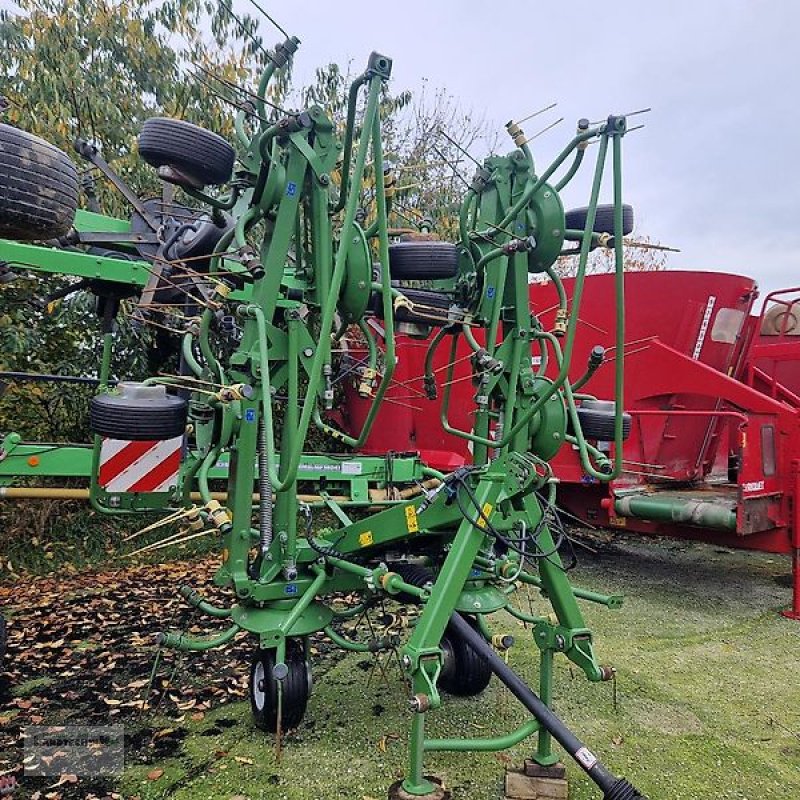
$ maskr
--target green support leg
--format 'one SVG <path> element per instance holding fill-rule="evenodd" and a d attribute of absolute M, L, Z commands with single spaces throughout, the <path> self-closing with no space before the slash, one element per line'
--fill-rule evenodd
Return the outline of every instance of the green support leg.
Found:
<path fill-rule="evenodd" d="M 547 647 L 540 653 L 540 671 L 539 694 L 541 700 L 550 708 L 552 701 L 554 652 Z M 533 757 L 534 761 L 543 766 L 552 766 L 558 762 L 558 757 L 552 752 L 552 738 L 550 732 L 543 726 L 539 728 L 537 749 Z"/>

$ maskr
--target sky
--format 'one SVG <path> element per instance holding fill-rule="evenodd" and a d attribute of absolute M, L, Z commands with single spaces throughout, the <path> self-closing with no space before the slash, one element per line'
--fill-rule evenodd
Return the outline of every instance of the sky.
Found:
<path fill-rule="evenodd" d="M 443 87 L 466 107 L 482 113 L 501 133 L 505 122 L 558 101 L 557 109 L 530 122 L 529 135 L 562 115 L 566 121 L 532 143 L 539 169 L 566 145 L 580 116 L 596 121 L 608 115 L 651 107 L 652 111 L 633 120 L 646 124 L 624 140 L 624 199 L 635 207 L 637 233 L 682 250 L 669 256 L 669 268 L 734 272 L 754 277 L 763 291 L 800 285 L 800 176 L 795 167 L 795 148 L 800 138 L 800 5 L 796 0 L 674 0 L 538 1 L 405 0 L 401 3 L 257 0 L 283 27 L 303 41 L 295 59 L 295 80 L 310 80 L 317 65 L 350 62 L 360 71 L 373 49 L 393 58 L 393 90 Z M 566 207 L 584 205 L 588 199 L 587 167 L 583 179 L 564 193 Z M 235 0 L 235 8 L 257 14 L 247 0 Z M 264 25 L 267 43 L 281 38 Z"/>
<path fill-rule="evenodd" d="M 484 116 L 502 134 L 504 124 L 557 101 L 558 107 L 528 124 L 529 135 L 562 115 L 566 121 L 532 143 L 540 170 L 568 142 L 578 118 L 603 119 L 608 115 L 652 107 L 652 112 L 634 119 L 646 126 L 626 136 L 624 144 L 624 199 L 636 208 L 636 233 L 682 250 L 669 256 L 669 268 L 735 272 L 756 278 L 763 292 L 800 284 L 800 179 L 793 164 L 800 125 L 800 0 L 594 0 L 491 0 L 405 0 L 399 3 L 358 0 L 255 0 L 302 43 L 295 59 L 295 80 L 300 84 L 311 81 L 315 68 L 335 61 L 361 72 L 372 49 L 394 58 L 392 91 L 444 88 L 466 108 Z M 586 204 L 590 168 L 584 168 L 582 177 L 565 190 L 566 207 Z M 260 16 L 248 0 L 233 0 L 234 10 Z M 283 37 L 264 20 L 262 30 L 269 45 Z M 0 0 L 0 8 L 9 8 L 11 0 Z"/>

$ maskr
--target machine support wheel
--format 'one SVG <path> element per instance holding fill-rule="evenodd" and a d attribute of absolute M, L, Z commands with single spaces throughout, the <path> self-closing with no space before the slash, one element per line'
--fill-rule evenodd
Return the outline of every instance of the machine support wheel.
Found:
<path fill-rule="evenodd" d="M 492 676 L 491 669 L 462 636 L 449 625 L 439 643 L 443 653 L 444 662 L 438 681 L 439 688 L 452 695 L 465 697 L 477 695 L 487 688 Z M 396 572 L 407 583 L 421 588 L 436 581 L 436 574 L 426 565 L 400 563 L 391 566 L 392 571 Z M 396 596 L 397 602 L 418 603 L 417 598 L 401 592 Z M 474 626 L 475 621 L 467 620 Z"/>
<path fill-rule="evenodd" d="M 174 168 L 200 186 L 223 184 L 230 179 L 235 161 L 235 151 L 226 140 L 214 133 L 186 121 L 163 117 L 154 117 L 145 121 L 138 139 L 139 154 L 152 167 L 169 167 Z"/>
<path fill-rule="evenodd" d="M 491 679 L 492 672 L 489 666 L 460 634 L 449 626 L 439 643 L 444 655 L 444 664 L 438 680 L 439 688 L 451 695 L 465 697 L 476 696 L 486 689 Z"/>
<path fill-rule="evenodd" d="M 593 228 L 594 232 L 615 235 L 614 224 L 614 204 L 599 204 L 596 208 L 596 214 Z M 567 229 L 584 230 L 588 217 L 588 206 L 569 210 L 565 212 L 565 225 Z M 622 207 L 623 225 L 622 235 L 627 236 L 632 232 L 634 225 L 634 212 L 632 206 L 623 203 Z"/>
<path fill-rule="evenodd" d="M 78 175 L 74 164 L 64 152 L 40 138 L 6 124 L 0 124 L 0 238 L 35 241 L 56 238 L 65 234 L 70 230 L 78 203 Z"/>
<path fill-rule="evenodd" d="M 614 440 L 615 424 L 615 405 L 614 401 L 592 400 L 587 399 L 582 401 L 581 405 L 577 408 L 577 415 L 581 425 L 582 432 L 586 438 L 598 440 Z M 631 415 L 627 413 L 622 413 L 622 439 L 626 441 L 630 434 L 632 421 Z"/>
<path fill-rule="evenodd" d="M 257 648 L 251 663 L 249 689 L 251 709 L 256 726 L 265 732 L 274 733 L 278 730 L 279 707 L 278 682 L 282 683 L 282 695 L 280 699 L 280 726 L 282 731 L 297 728 L 303 719 L 312 687 L 311 670 L 303 640 L 298 639 L 286 639 L 286 661 L 282 664 L 276 663 L 276 650 L 272 648 Z"/>
<path fill-rule="evenodd" d="M 458 269 L 458 250 L 455 244 L 438 241 L 407 241 L 390 245 L 389 250 L 390 272 L 393 280 L 427 280 L 453 278 L 456 274 Z"/>

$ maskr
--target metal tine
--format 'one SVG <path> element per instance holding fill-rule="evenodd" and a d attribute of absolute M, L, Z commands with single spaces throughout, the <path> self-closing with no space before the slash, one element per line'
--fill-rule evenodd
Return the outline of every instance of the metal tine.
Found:
<path fill-rule="evenodd" d="M 557 102 L 553 102 L 553 103 L 521 119 L 513 121 L 518 125 L 519 125 L 556 107 L 558 104 Z"/>
<path fill-rule="evenodd" d="M 224 388 L 225 384 L 200 379 L 193 376 L 185 375 L 179 375 L 161 372 L 158 372 L 159 377 L 163 377 L 183 380 L 184 381 L 191 381 L 195 383 L 222 388 Z"/>
<path fill-rule="evenodd" d="M 251 98 L 264 103 L 280 113 L 287 114 L 291 113 L 276 104 L 247 89 L 212 71 L 197 62 L 192 61 L 193 66 L 200 70 L 207 75 L 234 90 L 241 92 Z M 258 118 L 265 122 L 270 123 L 270 121 L 260 117 Z M 258 116 L 255 112 L 253 116 Z"/>
<path fill-rule="evenodd" d="M 227 0 L 219 0 L 221 5 L 225 8 L 238 25 L 243 34 L 268 58 L 271 60 L 272 56 L 253 35 L 247 28 L 243 21 L 233 12 L 232 4 L 228 4 Z"/>
<path fill-rule="evenodd" d="M 208 301 L 198 298 L 187 289 L 175 283 L 165 276 L 163 275 L 162 271 L 151 269 L 143 265 L 142 268 L 151 275 L 155 276 L 164 281 L 172 288 L 184 293 L 186 295 L 199 304 L 210 310 L 215 310 Z M 156 257 L 156 260 L 165 263 L 170 263 L 163 260 Z"/>
<path fill-rule="evenodd" d="M 143 553 L 162 549 L 166 547 L 179 545 L 203 536 L 217 532 L 214 528 L 202 531 L 184 537 L 180 539 L 167 540 L 140 548 L 126 555 L 127 559 Z"/>
<path fill-rule="evenodd" d="M 187 509 L 180 509 L 143 528 L 138 531 L 123 538 L 121 542 L 126 542 L 138 537 L 146 533 L 176 521 L 187 514 Z M 193 511 L 195 507 L 194 507 L 188 511 Z"/>
<path fill-rule="evenodd" d="M 432 148 L 447 165 L 450 166 L 454 173 L 465 185 L 468 189 L 471 188 L 469 183 L 461 174 L 458 170 L 456 166 L 442 153 L 436 145 L 432 144 L 431 145 Z"/>
<path fill-rule="evenodd" d="M 623 239 L 623 244 L 626 246 L 649 250 L 656 250 L 670 252 L 682 252 L 679 248 L 648 242 L 640 242 Z"/>
<path fill-rule="evenodd" d="M 290 37 L 286 30 L 257 3 L 253 0 L 248 0 L 274 27 L 287 39 L 291 38 Z"/>
<path fill-rule="evenodd" d="M 552 129 L 564 121 L 564 117 L 561 117 L 532 136 L 528 138 L 528 142 L 532 141 L 536 139 L 540 136 Z"/>
<path fill-rule="evenodd" d="M 183 336 L 188 331 L 176 329 L 154 321 L 154 320 L 141 316 L 136 316 L 123 311 L 123 315 L 129 319 L 136 321 L 137 323 L 150 325 L 154 327 L 160 328 L 176 335 Z"/>
<path fill-rule="evenodd" d="M 616 114 L 612 116 L 620 117 L 629 117 L 638 115 L 650 112 L 653 108 L 649 107 L 626 113 L 622 114 Z M 593 122 L 590 122 L 590 125 L 599 125 L 608 120 L 604 119 Z"/>
<path fill-rule="evenodd" d="M 482 167 L 481 163 L 476 159 L 463 147 L 444 131 L 444 130 L 440 128 L 436 131 L 446 139 L 463 154 L 473 162 L 478 168 Z"/>
<path fill-rule="evenodd" d="M 219 99 L 244 113 L 255 117 L 260 121 L 270 125 L 270 120 L 260 116 L 252 107 L 241 102 L 237 101 L 225 96 L 207 81 L 198 73 L 189 73 L 212 94 Z M 218 80 L 224 84 L 228 84 L 225 80 L 218 77 L 214 76 Z"/>

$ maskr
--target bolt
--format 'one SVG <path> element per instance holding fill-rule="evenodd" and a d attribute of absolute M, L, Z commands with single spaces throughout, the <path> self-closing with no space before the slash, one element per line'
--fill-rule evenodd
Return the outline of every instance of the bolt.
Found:
<path fill-rule="evenodd" d="M 563 650 L 565 647 L 565 640 L 563 636 L 558 633 L 555 637 L 555 644 L 559 650 Z"/>
<path fill-rule="evenodd" d="M 309 358 L 313 356 L 313 349 L 309 347 L 308 347 L 303 350 L 303 353 L 304 357 Z"/>
<path fill-rule="evenodd" d="M 401 661 L 402 664 L 405 669 L 409 669 L 411 666 L 411 658 L 407 655 L 403 655 Z"/>
<path fill-rule="evenodd" d="M 327 186 L 330 182 L 330 178 L 327 174 L 323 174 L 319 176 L 319 183 L 324 186 Z"/>
<path fill-rule="evenodd" d="M 481 607 L 481 602 L 476 600 L 476 601 L 473 602 L 473 607 L 476 609 L 480 609 Z"/>

